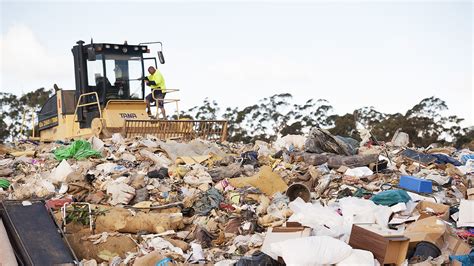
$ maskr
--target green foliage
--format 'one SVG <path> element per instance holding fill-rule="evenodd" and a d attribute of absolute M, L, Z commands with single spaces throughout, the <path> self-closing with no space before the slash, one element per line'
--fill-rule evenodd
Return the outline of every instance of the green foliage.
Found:
<path fill-rule="evenodd" d="M 363 128 L 369 129 L 380 141 L 390 141 L 394 133 L 399 128 L 409 134 L 411 143 L 418 146 L 427 146 L 433 142 L 449 143 L 456 143 L 457 147 L 472 140 L 474 133 L 465 134 L 469 131 L 459 125 L 464 120 L 455 116 L 443 116 L 442 112 L 448 109 L 446 103 L 439 98 L 431 97 L 422 100 L 405 113 L 386 114 L 378 111 L 373 107 L 365 107 L 357 109 L 351 114 L 340 115 L 332 114 L 333 108 L 328 101 L 310 99 L 300 105 L 291 103 L 292 95 L 287 93 L 277 94 L 260 100 L 256 104 L 241 108 L 226 107 L 220 116 L 217 103 L 206 98 L 202 106 L 194 107 L 183 113 L 188 115 L 189 119 L 212 119 L 221 118 L 230 121 L 228 128 L 229 141 L 238 142 L 251 142 L 257 140 L 273 141 L 279 136 L 291 134 L 307 134 L 310 128 L 315 126 L 329 129 L 332 134 L 360 139 L 358 129 Z"/>
<path fill-rule="evenodd" d="M 39 111 L 39 110 L 52 94 L 52 90 L 45 90 L 43 87 L 34 91 L 24 94 L 20 97 L 10 93 L 0 93 L 0 142 L 28 136 L 31 132 L 32 118 L 33 113 Z M 25 115 L 25 127 L 22 134 L 20 134 L 24 113 Z"/>
<path fill-rule="evenodd" d="M 90 225 L 91 221 L 90 218 L 90 214 L 93 218 L 93 219 L 100 215 L 104 215 L 109 211 L 105 210 L 92 209 L 90 213 L 89 214 L 89 206 L 85 204 L 84 205 L 80 205 L 74 204 L 75 205 L 68 206 L 66 213 L 66 223 L 78 223 L 84 225 Z"/>
<path fill-rule="evenodd" d="M 342 116 L 336 115 L 331 116 L 327 119 L 334 121 L 334 127 L 330 129 L 329 130 L 331 134 L 335 135 L 346 136 L 351 137 L 355 139 L 360 139 L 356 128 L 356 122 L 355 118 L 353 114 L 346 114 Z"/>

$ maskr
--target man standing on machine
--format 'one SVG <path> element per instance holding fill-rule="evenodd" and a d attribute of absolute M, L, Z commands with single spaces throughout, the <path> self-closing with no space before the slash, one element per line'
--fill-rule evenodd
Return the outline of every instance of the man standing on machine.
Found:
<path fill-rule="evenodd" d="M 158 100 L 156 104 L 157 104 L 164 119 L 166 119 L 166 113 L 164 107 L 164 98 L 166 94 L 166 87 L 164 79 L 162 75 L 159 70 L 152 66 L 147 69 L 150 75 L 145 78 L 146 85 L 151 88 L 152 92 L 146 96 L 146 101 L 147 111 L 148 115 L 152 115 L 151 110 L 150 104 Z M 158 113 L 157 116 L 158 118 Z"/>

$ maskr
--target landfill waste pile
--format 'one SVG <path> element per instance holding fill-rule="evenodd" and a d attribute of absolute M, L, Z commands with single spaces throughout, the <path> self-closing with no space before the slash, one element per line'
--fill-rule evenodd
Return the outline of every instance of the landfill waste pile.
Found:
<path fill-rule="evenodd" d="M 126 139 L 116 132 L 110 139 L 93 138 L 66 142 L 38 143 L 30 141 L 0 146 L 0 199 L 4 205 L 10 202 L 19 202 L 21 206 L 33 206 L 39 200 L 50 212 L 76 259 L 84 265 L 171 265 L 175 263 L 229 265 L 382 265 L 386 264 L 407 265 L 474 265 L 474 151 L 434 145 L 424 148 L 410 147 L 408 134 L 397 131 L 391 142 L 380 143 L 367 132 L 361 134 L 362 141 L 332 135 L 324 129 L 313 128 L 307 136 L 287 135 L 272 143 L 260 141 L 249 144 L 208 142 L 198 139 L 187 142 L 176 140 L 160 140 L 150 136 Z M 12 265 L 19 251 L 11 232 L 1 234 L 9 228 L 0 223 L 1 265 Z M 40 234 L 44 228 L 39 223 L 34 230 Z M 2 213 L 3 224 L 11 217 Z"/>

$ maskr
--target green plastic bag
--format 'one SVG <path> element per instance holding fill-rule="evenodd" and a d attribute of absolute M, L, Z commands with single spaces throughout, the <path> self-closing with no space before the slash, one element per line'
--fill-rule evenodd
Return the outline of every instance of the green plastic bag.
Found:
<path fill-rule="evenodd" d="M 411 199 L 407 192 L 403 190 L 388 190 L 379 193 L 371 197 L 371 200 L 375 203 L 379 205 L 390 206 L 392 206 L 398 203 L 402 202 L 406 203 L 407 202 Z"/>
<path fill-rule="evenodd" d="M 94 157 L 101 157 L 101 153 L 99 151 L 93 150 L 90 143 L 84 140 L 77 140 L 67 147 L 63 148 L 59 148 L 54 151 L 55 159 L 59 161 L 63 160 L 64 159 L 74 158 L 78 160 L 87 159 L 85 158 Z"/>
<path fill-rule="evenodd" d="M 0 179 L 0 188 L 7 189 L 8 189 L 9 185 L 10 187 L 10 182 L 6 179 L 2 179 L 4 178 Z"/>

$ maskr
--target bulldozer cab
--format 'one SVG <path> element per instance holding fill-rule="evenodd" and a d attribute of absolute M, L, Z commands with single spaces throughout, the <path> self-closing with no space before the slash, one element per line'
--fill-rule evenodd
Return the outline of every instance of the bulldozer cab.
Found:
<path fill-rule="evenodd" d="M 149 52 L 148 47 L 144 45 L 112 44 L 108 43 L 93 43 L 85 45 L 81 40 L 73 47 L 72 51 L 74 58 L 76 87 L 75 98 L 79 99 L 80 95 L 93 92 L 97 93 L 98 99 L 93 99 L 95 95 L 91 94 L 85 101 L 90 102 L 97 101 L 102 108 L 111 100 L 144 100 L 145 86 L 142 78 L 146 76 L 145 69 L 150 65 L 156 65 L 156 58 L 144 58 L 144 54 Z M 90 127 L 92 120 L 99 116 L 98 105 L 82 106 L 78 112 L 78 119 L 81 128 L 86 128 Z"/>

